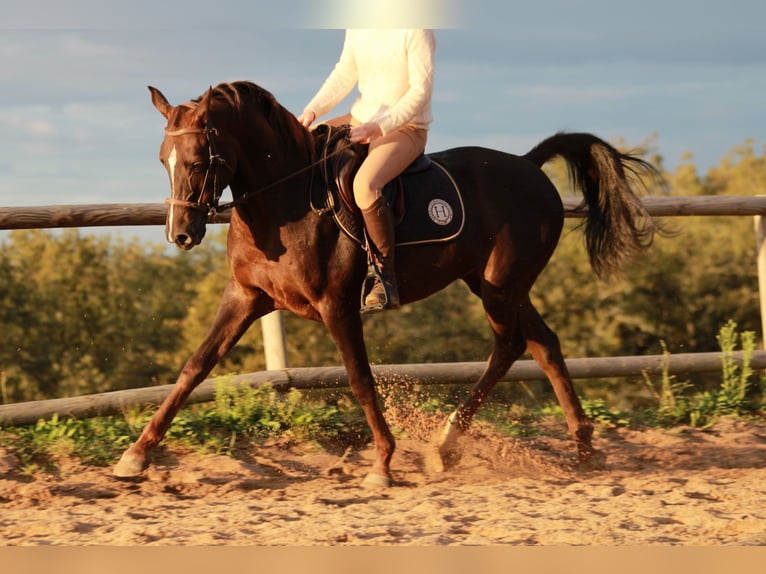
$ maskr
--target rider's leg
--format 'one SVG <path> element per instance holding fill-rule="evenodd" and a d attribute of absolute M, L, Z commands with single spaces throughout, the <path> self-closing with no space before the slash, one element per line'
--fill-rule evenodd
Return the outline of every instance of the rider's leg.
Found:
<path fill-rule="evenodd" d="M 370 292 L 365 299 L 365 307 L 373 306 L 382 309 L 392 309 L 400 307 L 395 273 L 394 256 L 394 232 L 393 215 L 390 207 L 381 195 L 383 187 L 397 176 L 425 150 L 427 130 L 406 127 L 376 139 L 370 144 L 368 155 L 358 171 L 354 181 L 354 190 L 355 200 L 362 213 L 369 240 L 373 258 L 386 286 L 376 279 Z"/>

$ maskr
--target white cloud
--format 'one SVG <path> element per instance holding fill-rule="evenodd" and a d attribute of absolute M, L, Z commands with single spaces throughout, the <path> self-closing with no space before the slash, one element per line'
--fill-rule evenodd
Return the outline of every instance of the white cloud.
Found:
<path fill-rule="evenodd" d="M 40 137 L 50 137 L 56 135 L 57 131 L 54 125 L 49 121 L 45 119 L 34 119 L 27 126 L 28 133 L 33 136 Z"/>
<path fill-rule="evenodd" d="M 583 86 L 567 85 L 537 84 L 510 88 L 505 93 L 510 96 L 518 98 L 532 98 L 550 104 L 558 103 L 571 104 L 579 102 L 587 102 L 592 103 L 623 100 L 632 97 L 640 93 L 640 89 L 617 86 Z"/>
<path fill-rule="evenodd" d="M 10 109 L 0 109 L 0 131 L 6 135 L 0 145 L 0 150 L 3 154 L 6 162 L 20 156 L 45 156 L 55 152 L 56 148 L 56 141 L 59 135 L 59 131 L 53 118 L 51 109 L 44 106 L 33 106 L 31 107 L 18 107 Z"/>
<path fill-rule="evenodd" d="M 44 106 L 34 106 L 30 107 L 16 107 L 9 109 L 0 109 L 0 130 L 10 138 L 21 137 L 41 137 L 48 138 L 56 134 L 56 129 L 51 119 L 51 108 Z"/>

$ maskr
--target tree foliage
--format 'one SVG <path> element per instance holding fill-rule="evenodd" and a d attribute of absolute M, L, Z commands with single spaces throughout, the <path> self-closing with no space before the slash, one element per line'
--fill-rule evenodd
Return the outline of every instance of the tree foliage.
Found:
<path fill-rule="evenodd" d="M 157 248 L 115 241 L 106 236 L 84 235 L 73 229 L 58 233 L 37 230 L 13 232 L 1 251 L 0 270 L 0 322 L 4 327 L 0 333 L 0 370 L 6 374 L 9 395 L 16 400 L 75 395 L 152 384 L 170 375 L 177 346 L 179 324 L 185 316 L 187 303 L 195 294 L 187 279 L 194 268 L 194 259 L 170 257 Z"/>
<path fill-rule="evenodd" d="M 211 232 L 204 246 L 190 253 L 171 253 L 163 246 L 76 231 L 13 231 L 0 247 L 0 373 L 4 381 L 4 400 L 30 400 L 170 383 L 209 328 L 228 277 L 223 229 Z M 578 220 L 568 220 L 559 247 L 531 293 L 547 323 L 558 333 L 567 357 L 656 354 L 666 345 L 671 352 L 714 351 L 720 326 L 734 320 L 743 330 L 761 332 L 752 220 L 741 217 L 690 217 L 668 220 L 676 235 L 657 239 L 645 257 L 628 265 L 621 276 L 600 282 L 590 269 Z M 398 311 L 365 318 L 366 336 L 371 361 L 378 363 L 485 360 L 493 340 L 480 302 L 459 282 L 436 295 Z M 672 195 L 753 195 L 766 193 L 766 159 L 749 141 L 737 147 L 714 168 L 700 176 L 690 155 L 671 173 L 665 173 Z M 285 316 L 290 365 L 297 366 L 340 364 L 340 357 L 323 325 Z M 260 327 L 256 324 L 213 374 L 259 370 L 265 368 Z M 546 169 L 564 196 L 569 194 L 564 166 L 556 163 Z M 650 160 L 661 168 L 661 158 L 654 156 Z M 653 142 L 643 146 L 651 156 Z"/>

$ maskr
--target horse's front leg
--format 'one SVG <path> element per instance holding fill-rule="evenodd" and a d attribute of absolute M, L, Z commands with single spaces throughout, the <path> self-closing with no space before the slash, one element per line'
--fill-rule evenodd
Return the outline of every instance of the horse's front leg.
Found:
<path fill-rule="evenodd" d="M 363 486 L 386 487 L 391 485 L 390 462 L 395 449 L 395 440 L 380 408 L 363 336 L 362 322 L 357 309 L 351 309 L 347 313 L 323 315 L 323 321 L 328 328 L 341 354 L 348 377 L 350 389 L 364 412 L 368 425 L 372 432 L 376 451 L 376 459 L 369 473 L 363 481 Z"/>
<path fill-rule="evenodd" d="M 226 288 L 214 321 L 203 341 L 184 366 L 171 392 L 165 399 L 136 442 L 125 451 L 113 471 L 114 475 L 120 477 L 129 477 L 139 475 L 147 465 L 147 452 L 162 440 L 176 415 L 192 391 L 203 381 L 218 362 L 236 343 L 256 319 L 274 309 L 273 301 L 261 292 L 245 289 L 232 279 Z"/>

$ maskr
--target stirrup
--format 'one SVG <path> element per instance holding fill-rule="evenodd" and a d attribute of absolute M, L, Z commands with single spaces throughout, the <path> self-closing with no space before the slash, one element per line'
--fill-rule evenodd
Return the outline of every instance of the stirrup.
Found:
<path fill-rule="evenodd" d="M 360 307 L 360 314 L 369 314 L 391 309 L 391 295 L 388 284 L 384 280 L 377 267 L 373 262 L 368 265 L 368 271 L 362 285 Z M 377 280 L 382 285 L 385 298 L 383 303 L 380 302 L 368 305 L 365 300 L 367 296 L 374 286 Z"/>

